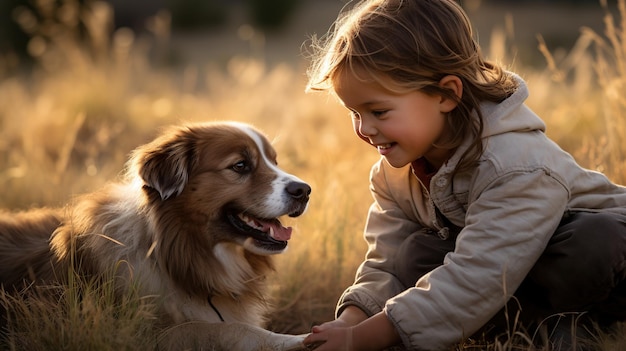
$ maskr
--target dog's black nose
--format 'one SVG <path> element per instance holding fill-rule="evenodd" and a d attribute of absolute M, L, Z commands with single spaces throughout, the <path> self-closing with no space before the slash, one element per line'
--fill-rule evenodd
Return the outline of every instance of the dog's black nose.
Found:
<path fill-rule="evenodd" d="M 308 184 L 300 182 L 290 182 L 286 187 L 287 192 L 293 199 L 307 200 L 311 192 L 311 188 Z"/>

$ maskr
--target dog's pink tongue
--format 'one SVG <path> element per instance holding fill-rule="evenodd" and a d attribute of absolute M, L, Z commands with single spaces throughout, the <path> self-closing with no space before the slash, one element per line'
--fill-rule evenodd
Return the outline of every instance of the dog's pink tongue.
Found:
<path fill-rule="evenodd" d="M 287 241 L 291 238 L 292 228 L 290 227 L 285 227 L 283 226 L 279 223 L 268 223 L 268 230 L 270 234 L 270 236 L 276 240 L 283 241 Z"/>

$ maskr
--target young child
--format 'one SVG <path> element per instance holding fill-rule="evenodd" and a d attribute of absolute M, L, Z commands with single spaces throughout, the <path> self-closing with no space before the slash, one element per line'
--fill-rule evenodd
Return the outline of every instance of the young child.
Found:
<path fill-rule="evenodd" d="M 366 258 L 358 270 L 354 284 L 348 288 L 338 302 L 335 320 L 314 327 L 304 343 L 321 345 L 315 350 L 379 350 L 401 344 L 407 349 L 444 350 L 475 334 L 515 332 L 514 322 L 535 328 L 576 312 L 576 320 L 606 326 L 626 318 L 626 188 L 612 183 L 602 174 L 581 168 L 571 156 L 546 137 L 544 122 L 523 104 L 529 93 L 523 79 L 482 57 L 465 12 L 452 0 L 365 0 L 339 18 L 329 36 L 317 44 L 316 56 L 310 70 L 308 90 L 331 90 L 351 113 L 355 134 L 378 150 L 382 159 L 372 167 L 370 188 L 373 198 L 364 235 L 369 247 Z"/>

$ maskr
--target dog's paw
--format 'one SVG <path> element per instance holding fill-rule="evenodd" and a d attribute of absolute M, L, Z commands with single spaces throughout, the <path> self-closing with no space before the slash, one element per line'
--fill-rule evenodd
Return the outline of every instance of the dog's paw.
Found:
<path fill-rule="evenodd" d="M 310 347 L 304 344 L 304 339 L 306 338 L 307 334 L 302 334 L 300 335 L 289 335 L 289 340 L 283 344 L 283 346 L 282 350 L 285 351 L 305 351 L 312 350 Z"/>
<path fill-rule="evenodd" d="M 293 345 L 289 347 L 284 349 L 283 351 L 310 351 L 314 350 L 318 347 L 324 343 L 324 340 L 319 342 L 309 344 L 305 344 L 301 342 L 297 345 Z"/>

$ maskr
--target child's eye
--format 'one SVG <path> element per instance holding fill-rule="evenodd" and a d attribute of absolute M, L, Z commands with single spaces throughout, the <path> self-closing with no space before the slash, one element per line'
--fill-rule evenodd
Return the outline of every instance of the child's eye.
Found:
<path fill-rule="evenodd" d="M 383 116 L 386 112 L 389 112 L 386 110 L 375 110 L 371 111 L 372 116 L 379 118 Z"/>

